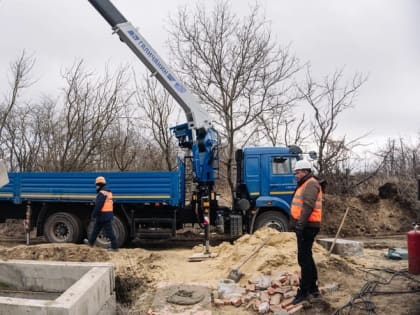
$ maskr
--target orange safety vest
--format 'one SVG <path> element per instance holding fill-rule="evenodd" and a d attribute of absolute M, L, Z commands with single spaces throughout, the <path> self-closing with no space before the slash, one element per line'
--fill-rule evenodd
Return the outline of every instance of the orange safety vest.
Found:
<path fill-rule="evenodd" d="M 307 184 L 311 181 L 316 181 L 318 185 L 318 183 L 315 178 L 310 178 L 301 185 L 296 191 L 293 198 L 291 206 L 291 214 L 294 219 L 297 220 L 300 218 L 303 206 L 303 199 L 302 194 Z M 311 214 L 308 218 L 308 222 L 321 222 L 322 214 L 322 189 L 319 190 L 315 204 Z"/>
<path fill-rule="evenodd" d="M 112 192 L 106 191 L 101 190 L 100 192 L 105 195 L 106 198 L 104 203 L 100 211 L 103 212 L 112 212 L 113 210 L 113 199 Z"/>

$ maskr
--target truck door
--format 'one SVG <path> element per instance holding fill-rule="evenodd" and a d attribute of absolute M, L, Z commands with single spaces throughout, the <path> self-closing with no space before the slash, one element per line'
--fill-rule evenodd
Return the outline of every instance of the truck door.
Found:
<path fill-rule="evenodd" d="M 296 162 L 296 157 L 278 156 L 272 156 L 269 165 L 269 174 L 268 178 L 269 182 L 269 195 L 278 197 L 284 199 L 289 205 L 296 186 L 296 182 L 295 177 L 292 170 L 293 166 Z"/>
<path fill-rule="evenodd" d="M 244 179 L 247 186 L 250 197 L 254 199 L 260 196 L 261 187 L 261 179 L 260 160 L 259 156 L 251 156 L 246 156 L 245 165 L 245 170 Z"/>

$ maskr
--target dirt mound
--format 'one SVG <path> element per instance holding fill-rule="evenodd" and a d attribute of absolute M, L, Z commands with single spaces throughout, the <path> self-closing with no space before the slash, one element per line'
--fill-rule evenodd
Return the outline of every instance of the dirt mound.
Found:
<path fill-rule="evenodd" d="M 188 258 L 195 252 L 204 252 L 203 246 L 196 246 L 193 250 L 184 248 L 154 249 L 148 250 L 140 248 L 122 248 L 118 253 L 109 253 L 104 249 L 96 247 L 91 248 L 85 245 L 64 244 L 20 245 L 12 247 L 0 247 L 0 259 L 24 259 L 47 260 L 76 261 L 110 261 L 115 265 L 117 301 L 124 314 L 147 314 L 155 298 L 156 293 L 162 283 L 185 284 L 202 284 L 214 288 L 221 279 L 225 279 L 231 270 L 246 259 L 261 244 L 266 241 L 265 245 L 245 264 L 239 270 L 245 274 L 238 284 L 242 286 L 257 275 L 274 275 L 278 272 L 286 272 L 293 273 L 299 270 L 296 255 L 296 239 L 294 233 L 281 233 L 268 228 L 262 228 L 252 235 L 244 235 L 233 243 L 224 242 L 217 246 L 209 248 L 212 253 L 218 253 L 218 257 L 198 262 L 189 262 Z M 383 251 L 365 249 L 364 257 L 353 257 L 343 258 L 336 255 L 327 256 L 327 250 L 314 243 L 314 257 L 318 267 L 320 286 L 334 283 L 338 283 L 338 290 L 325 295 L 324 300 L 328 309 L 336 309 L 347 303 L 352 294 L 356 292 L 363 286 L 365 274 L 359 269 L 368 267 L 402 269 L 407 267 L 407 261 L 391 261 L 384 258 Z M 217 309 L 218 314 L 251 314 L 248 309 L 231 307 Z M 388 300 L 383 299 L 381 303 L 381 310 L 386 309 Z M 404 295 L 400 298 L 408 299 Z M 393 296 L 394 301 L 398 297 Z"/>
<path fill-rule="evenodd" d="M 17 238 L 24 237 L 25 235 L 25 231 L 24 227 L 23 220 L 11 219 L 7 219 L 4 223 L 0 224 L 0 237 Z"/>
<path fill-rule="evenodd" d="M 377 198 L 376 202 L 372 202 L 372 198 L 343 197 L 330 195 L 326 195 L 324 203 L 323 222 L 322 221 L 321 233 L 327 235 L 335 235 L 346 210 L 349 206 L 349 211 L 339 237 L 362 236 L 369 236 L 388 235 L 401 233 L 405 233 L 411 229 L 411 223 L 416 220 L 416 213 L 410 210 L 400 207 L 394 200 Z"/>
<path fill-rule="evenodd" d="M 14 259 L 19 260 L 39 260 L 60 261 L 83 262 L 90 262 L 109 261 L 110 257 L 106 250 L 99 248 L 90 248 L 87 246 L 81 246 L 73 244 L 43 244 L 39 245 L 29 245 L 31 246 L 21 245 L 10 248 L 0 247 L 0 258 L 4 260 Z"/>

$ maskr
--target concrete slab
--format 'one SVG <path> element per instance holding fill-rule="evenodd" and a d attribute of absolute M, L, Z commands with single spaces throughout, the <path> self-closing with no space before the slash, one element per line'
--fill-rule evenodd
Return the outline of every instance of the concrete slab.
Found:
<path fill-rule="evenodd" d="M 341 239 L 336 239 L 334 247 L 331 253 L 344 256 L 363 256 L 363 249 L 364 247 L 362 242 L 355 241 L 351 240 Z M 334 238 L 324 238 L 322 239 L 318 239 L 317 242 L 322 246 L 328 250 L 330 249 L 334 241 Z"/>
<path fill-rule="evenodd" d="M 76 315 L 80 314 L 93 315 L 107 315 L 116 314 L 114 265 L 110 263 L 86 263 L 43 261 L 26 261 L 13 260 L 9 261 L 0 261 L 0 282 L 5 289 L 10 288 L 14 290 L 47 292 L 45 293 L 60 293 L 58 297 L 52 300 L 46 299 L 28 299 L 13 297 L 0 297 L 0 315 L 4 314 L 67 315 Z"/>

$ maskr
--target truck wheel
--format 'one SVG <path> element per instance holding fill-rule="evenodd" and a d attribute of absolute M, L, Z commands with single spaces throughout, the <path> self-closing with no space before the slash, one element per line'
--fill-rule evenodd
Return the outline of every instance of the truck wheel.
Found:
<path fill-rule="evenodd" d="M 82 227 L 80 219 L 76 216 L 70 213 L 64 212 L 58 212 L 50 215 L 47 219 L 44 225 L 44 235 L 49 243 L 80 243 L 82 236 Z"/>
<path fill-rule="evenodd" d="M 288 230 L 288 221 L 285 215 L 279 211 L 268 211 L 260 214 L 256 219 L 255 224 L 254 231 L 262 227 L 266 226 L 272 228 L 273 228 L 281 232 L 287 232 Z"/>
<path fill-rule="evenodd" d="M 116 216 L 114 216 L 114 220 L 112 221 L 112 225 L 114 233 L 117 239 L 118 247 L 120 247 L 124 245 L 124 244 L 127 240 L 128 236 L 128 232 L 126 227 L 122 221 Z M 106 248 L 110 247 L 110 241 L 105 235 L 103 231 L 101 231 L 98 236 L 96 240 L 96 245 L 101 247 Z M 88 229 L 88 235 L 90 235 L 93 229 L 94 224 L 94 220 L 89 224 Z"/>

